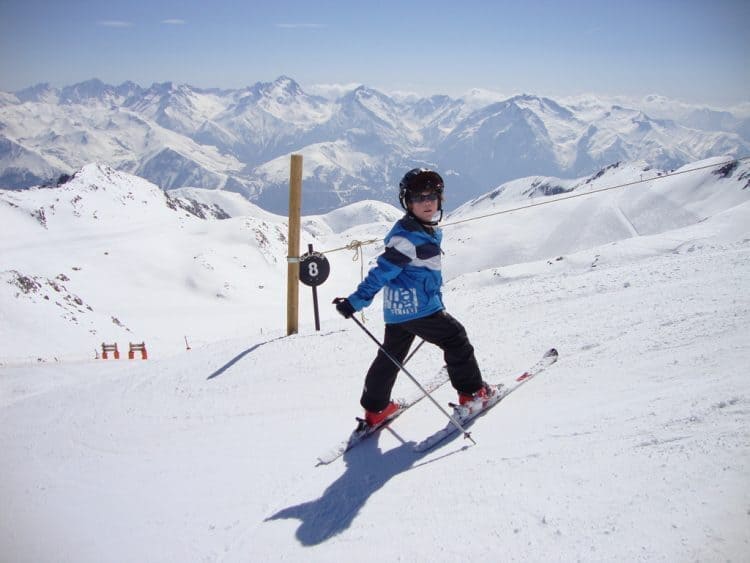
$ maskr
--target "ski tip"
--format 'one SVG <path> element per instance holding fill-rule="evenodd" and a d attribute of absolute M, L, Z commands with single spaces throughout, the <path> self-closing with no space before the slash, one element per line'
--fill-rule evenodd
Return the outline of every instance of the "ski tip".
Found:
<path fill-rule="evenodd" d="M 551 348 L 545 353 L 545 357 L 557 357 L 559 356 L 558 352 L 555 348 Z"/>

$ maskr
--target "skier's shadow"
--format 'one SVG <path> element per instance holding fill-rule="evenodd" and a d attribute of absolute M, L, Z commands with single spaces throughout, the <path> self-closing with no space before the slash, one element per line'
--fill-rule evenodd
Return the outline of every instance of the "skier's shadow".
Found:
<path fill-rule="evenodd" d="M 410 469 L 429 452 L 418 453 L 414 451 L 415 442 L 404 442 L 399 446 L 384 453 L 381 452 L 378 443 L 379 435 L 344 454 L 343 460 L 346 465 L 346 471 L 326 489 L 320 498 L 283 509 L 269 517 L 265 521 L 298 518 L 301 522 L 296 534 L 298 541 L 305 546 L 318 545 L 348 529 L 369 498 L 386 484 L 393 477 Z M 445 444 L 451 442 L 454 437 L 445 441 Z"/>

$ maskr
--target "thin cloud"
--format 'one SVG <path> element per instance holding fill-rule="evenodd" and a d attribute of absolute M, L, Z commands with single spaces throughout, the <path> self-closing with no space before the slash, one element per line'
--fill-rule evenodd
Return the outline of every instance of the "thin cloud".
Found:
<path fill-rule="evenodd" d="M 97 25 L 105 27 L 121 28 L 125 28 L 132 27 L 134 23 L 120 20 L 101 20 L 97 22 Z"/>
<path fill-rule="evenodd" d="M 314 23 L 278 23 L 274 25 L 279 28 L 288 29 L 316 29 L 328 27 L 324 24 Z"/>
<path fill-rule="evenodd" d="M 316 84 L 305 87 L 305 91 L 315 95 L 321 96 L 330 99 L 335 99 L 362 86 L 362 83 L 352 82 L 353 83 L 343 84 L 338 83 L 332 84 Z"/>
<path fill-rule="evenodd" d="M 161 21 L 162 24 L 169 25 L 184 25 L 187 23 L 186 20 L 182 19 L 174 18 L 170 18 L 172 19 L 166 19 Z"/>

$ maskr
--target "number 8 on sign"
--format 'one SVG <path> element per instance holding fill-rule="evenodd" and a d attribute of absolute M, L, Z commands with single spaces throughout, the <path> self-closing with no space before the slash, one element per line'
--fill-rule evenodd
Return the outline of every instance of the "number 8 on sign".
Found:
<path fill-rule="evenodd" d="M 318 273 L 319 271 L 317 262 L 311 260 L 311 261 L 308 262 L 308 276 L 312 278 L 317 278 L 319 274 Z"/>
<path fill-rule="evenodd" d="M 303 254 L 300 258 L 300 265 L 299 276 L 302 283 L 309 286 L 315 287 L 325 282 L 330 273 L 330 265 L 327 259 L 323 254 L 316 252 Z"/>

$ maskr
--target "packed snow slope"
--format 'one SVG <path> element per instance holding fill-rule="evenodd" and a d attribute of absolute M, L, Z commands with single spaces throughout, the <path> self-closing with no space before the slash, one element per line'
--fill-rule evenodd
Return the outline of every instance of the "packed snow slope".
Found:
<path fill-rule="evenodd" d="M 2 197 L 1 220 L 13 237 L 3 237 L 2 358 L 0 373 L 0 553 L 10 561 L 307 561 L 358 560 L 451 561 L 748 561 L 750 535 L 750 386 L 744 366 L 750 356 L 750 296 L 750 172 L 745 161 L 724 166 L 716 159 L 687 167 L 717 166 L 666 178 L 635 165 L 615 167 L 594 178 L 562 184 L 551 177 L 507 184 L 445 218 L 445 297 L 449 310 L 466 324 L 487 380 L 509 383 L 552 345 L 561 352 L 558 363 L 471 425 L 475 446 L 458 437 L 429 452 L 417 455 L 412 446 L 446 424 L 433 404 L 423 401 L 378 435 L 329 466 L 315 467 L 315 458 L 352 430 L 364 373 L 376 349 L 353 323 L 337 317 L 329 301 L 352 290 L 361 274 L 352 249 L 329 253 L 333 275 L 319 290 L 323 330 L 314 332 L 306 287 L 300 333 L 286 338 L 281 327 L 285 246 L 281 221 L 254 208 L 228 220 L 201 219 L 198 197 L 168 206 L 151 185 L 123 175 L 108 183 L 92 178 L 113 173 L 99 165 L 81 171 L 77 185 Z M 398 210 L 377 204 L 373 210 L 355 206 L 304 220 L 303 242 L 326 250 L 382 236 Z M 105 333 L 124 346 L 131 337 L 154 345 L 148 361 L 90 359 Z M 426 345 L 410 362 L 411 372 L 424 380 L 442 365 L 438 351 Z M 511 212 L 507 210 L 637 180 L 642 173 L 648 182 Z M 378 302 L 366 314 L 369 329 L 382 334 Z M 447 384 L 435 394 L 443 405 L 455 397 Z M 381 249 L 373 243 L 363 247 L 365 266 Z M 170 342 L 195 333 L 190 351 Z M 414 384 L 402 376 L 395 394 L 411 392 Z M 364 216 L 376 217 L 377 224 L 361 225 Z M 112 323 L 115 312 L 128 322 Z"/>

